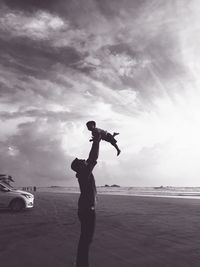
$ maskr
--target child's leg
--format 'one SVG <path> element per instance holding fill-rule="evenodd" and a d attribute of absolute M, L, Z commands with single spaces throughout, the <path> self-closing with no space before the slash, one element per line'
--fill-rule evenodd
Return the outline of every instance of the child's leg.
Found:
<path fill-rule="evenodd" d="M 119 155 L 121 151 L 116 143 L 111 143 L 115 148 L 117 151 L 117 157 Z"/>
<path fill-rule="evenodd" d="M 119 135 L 119 133 L 114 132 L 113 135 L 114 138 L 116 135 Z"/>
<path fill-rule="evenodd" d="M 112 146 L 114 146 L 117 151 L 117 155 L 119 155 L 121 151 L 118 147 L 116 143 L 117 143 L 117 141 L 112 134 L 108 133 L 107 132 L 106 139 L 103 139 L 106 141 L 112 144 Z"/>

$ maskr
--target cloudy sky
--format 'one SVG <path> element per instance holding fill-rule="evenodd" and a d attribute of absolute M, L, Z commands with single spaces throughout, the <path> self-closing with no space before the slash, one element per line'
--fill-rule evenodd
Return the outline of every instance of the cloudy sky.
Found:
<path fill-rule="evenodd" d="M 186 186 L 200 186 L 200 68 L 200 26 L 199 22 L 200 6 L 199 0 L 78 0 L 1 0 L 0 6 L 0 173 L 12 174 L 18 185 L 77 185 L 77 181 L 70 169 L 70 163 L 74 157 L 87 158 L 91 143 L 89 143 L 90 135 L 84 124 L 89 120 L 96 120 L 98 128 L 119 132 L 118 144 L 122 152 L 117 158 L 115 149 L 108 143 L 102 141 L 98 165 L 95 170 L 96 181 L 97 185 L 111 184 L 115 183 L 130 186 L 158 186 L 163 185 Z"/>

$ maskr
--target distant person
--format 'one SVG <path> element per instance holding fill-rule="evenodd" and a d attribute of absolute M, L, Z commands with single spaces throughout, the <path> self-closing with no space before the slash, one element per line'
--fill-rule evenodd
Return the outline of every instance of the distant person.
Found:
<path fill-rule="evenodd" d="M 95 213 L 96 191 L 95 181 L 92 172 L 97 162 L 98 157 L 99 153 L 99 144 L 101 139 L 95 136 L 92 141 L 93 141 L 89 156 L 87 160 L 83 159 L 77 159 L 79 158 L 74 159 L 71 165 L 72 170 L 76 172 L 76 176 L 78 179 L 80 190 L 80 196 L 78 202 L 78 215 L 81 225 L 81 230 L 77 253 L 76 262 L 76 267 L 89 267 L 89 248 L 94 234 L 95 226 L 95 221 L 96 217 Z"/>
<path fill-rule="evenodd" d="M 114 137 L 117 135 L 119 135 L 120 134 L 115 132 L 112 134 L 102 129 L 96 127 L 96 122 L 94 121 L 88 121 L 86 124 L 88 130 L 92 132 L 92 139 L 89 140 L 92 141 L 94 137 L 100 137 L 101 139 L 110 143 L 114 146 L 117 151 L 117 157 L 121 152 L 121 151 L 117 145 L 117 141 Z"/>

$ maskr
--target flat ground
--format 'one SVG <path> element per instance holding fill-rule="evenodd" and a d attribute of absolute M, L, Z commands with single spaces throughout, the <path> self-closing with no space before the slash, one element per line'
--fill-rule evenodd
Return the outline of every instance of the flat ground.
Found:
<path fill-rule="evenodd" d="M 96 232 L 95 233 L 94 241 L 91 247 L 90 256 L 91 267 L 200 267 L 200 200 L 150 197 L 120 196 L 99 195 L 98 199 Z M 77 206 L 78 194 L 54 193 L 36 193 L 35 198 L 35 209 L 19 213 L 12 213 L 9 211 L 0 211 L 0 267 L 71 267 L 76 253 L 76 249 L 79 236 L 79 222 L 77 218 Z"/>

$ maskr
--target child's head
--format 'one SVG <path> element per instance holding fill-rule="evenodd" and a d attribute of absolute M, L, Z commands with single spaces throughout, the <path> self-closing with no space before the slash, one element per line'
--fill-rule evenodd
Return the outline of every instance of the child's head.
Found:
<path fill-rule="evenodd" d="M 94 121 L 88 121 L 86 124 L 87 127 L 89 131 L 92 131 L 96 126 L 96 122 Z"/>

